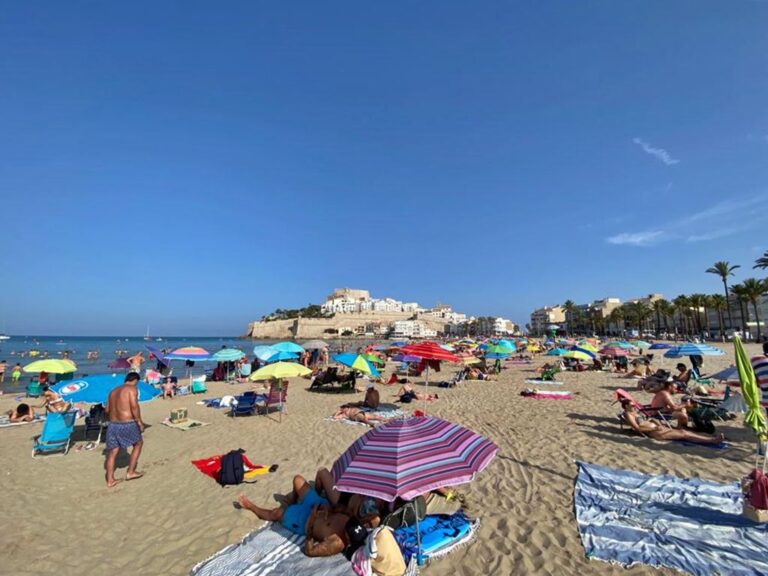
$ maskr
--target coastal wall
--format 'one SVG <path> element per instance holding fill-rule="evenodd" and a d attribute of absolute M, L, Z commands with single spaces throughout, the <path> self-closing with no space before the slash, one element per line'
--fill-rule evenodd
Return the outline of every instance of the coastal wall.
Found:
<path fill-rule="evenodd" d="M 406 320 L 413 317 L 413 313 L 403 312 L 394 312 L 390 313 L 370 312 L 371 313 L 348 314 L 337 314 L 332 318 L 305 318 L 265 322 L 257 321 L 249 323 L 245 337 L 257 339 L 311 339 L 327 337 L 326 329 L 349 329 L 353 330 L 357 327 L 372 323 L 379 323 L 387 327 L 397 320 Z M 427 315 L 419 315 L 418 320 L 422 321 L 429 328 L 442 332 L 445 325 L 445 320 Z"/>

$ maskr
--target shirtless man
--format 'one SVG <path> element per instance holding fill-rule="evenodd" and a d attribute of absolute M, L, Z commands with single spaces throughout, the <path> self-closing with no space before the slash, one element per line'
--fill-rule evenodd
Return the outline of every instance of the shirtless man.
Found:
<path fill-rule="evenodd" d="M 371 497 L 358 494 L 342 493 L 335 489 L 333 476 L 327 468 L 321 468 L 316 472 L 315 488 L 319 493 L 324 494 L 333 507 L 357 519 L 361 525 L 368 529 L 373 529 L 379 526 L 381 522 L 381 510 L 386 510 L 386 503 Z"/>
<path fill-rule="evenodd" d="M 686 428 L 689 420 L 687 410 L 692 408 L 693 404 L 689 402 L 682 404 L 676 404 L 673 399 L 673 395 L 676 385 L 674 381 L 666 381 L 662 389 L 655 394 L 651 402 L 651 407 L 661 410 L 665 415 L 669 415 L 676 419 L 678 424 L 678 428 Z"/>
<path fill-rule="evenodd" d="M 142 434 L 145 426 L 142 420 L 138 400 L 138 393 L 136 388 L 140 376 L 135 372 L 131 372 L 126 375 L 124 384 L 112 390 L 109 395 L 107 402 L 106 410 L 109 421 L 107 428 L 106 439 L 107 454 L 106 461 L 106 480 L 108 488 L 114 487 L 118 482 L 114 479 L 115 461 L 120 449 L 124 449 L 132 446 L 129 463 L 125 479 L 130 480 L 140 478 L 143 474 L 136 472 L 136 468 L 143 444 Z"/>
<path fill-rule="evenodd" d="M 258 507 L 244 495 L 239 495 L 238 502 L 241 508 L 249 510 L 262 520 L 282 523 L 285 528 L 293 533 L 307 536 L 304 551 L 307 556 L 330 556 L 343 552 L 350 544 L 359 546 L 361 535 L 364 542 L 365 530 L 348 514 L 332 510 L 329 501 L 318 494 L 301 475 L 296 475 L 293 480 L 293 491 L 284 499 L 286 507 L 267 509 Z"/>
<path fill-rule="evenodd" d="M 637 419 L 637 415 L 631 401 L 627 400 L 623 400 L 621 405 L 625 412 L 626 421 L 634 431 L 642 435 L 646 435 L 656 440 L 670 441 L 673 440 L 688 440 L 696 443 L 711 444 L 721 444 L 725 439 L 724 435 L 711 436 L 692 432 L 686 429 L 681 429 L 669 428 L 651 420 L 641 422 Z"/>

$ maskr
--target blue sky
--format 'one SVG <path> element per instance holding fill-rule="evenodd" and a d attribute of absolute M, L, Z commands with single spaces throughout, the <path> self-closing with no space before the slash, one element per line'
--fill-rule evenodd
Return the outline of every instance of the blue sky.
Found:
<path fill-rule="evenodd" d="M 756 1 L 543 1 L 531 2 L 257 2 L 5 3 L 0 20 L 0 196 L 3 208 L 0 326 L 13 333 L 140 334 L 148 323 L 155 334 L 238 334 L 250 320 L 273 309 L 319 302 L 335 286 L 350 286 L 428 305 L 442 300 L 467 313 L 504 315 L 524 324 L 532 307 L 570 300 L 719 291 L 718 278 L 702 273 L 714 260 L 727 259 L 746 268 L 768 247 L 765 232 L 768 203 L 768 3 Z"/>

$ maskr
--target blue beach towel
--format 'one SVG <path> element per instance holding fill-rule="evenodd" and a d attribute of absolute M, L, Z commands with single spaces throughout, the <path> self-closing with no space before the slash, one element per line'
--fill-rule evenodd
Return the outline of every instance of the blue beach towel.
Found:
<path fill-rule="evenodd" d="M 451 515 L 442 514 L 428 515 L 419 522 L 419 528 L 423 555 L 428 559 L 433 559 L 448 553 L 457 547 L 470 541 L 473 537 L 479 525 L 479 521 L 468 519 L 461 510 Z M 414 526 L 399 528 L 393 532 L 407 564 L 418 553 L 416 527 Z"/>
<path fill-rule="evenodd" d="M 737 483 L 723 484 L 694 478 L 683 479 L 667 475 L 654 476 L 579 462 L 579 470 L 574 493 L 576 517 L 586 556 L 624 565 L 645 564 L 656 567 L 668 567 L 699 576 L 715 574 L 742 576 L 768 574 L 768 526 L 752 522 L 742 516 L 742 496 Z"/>

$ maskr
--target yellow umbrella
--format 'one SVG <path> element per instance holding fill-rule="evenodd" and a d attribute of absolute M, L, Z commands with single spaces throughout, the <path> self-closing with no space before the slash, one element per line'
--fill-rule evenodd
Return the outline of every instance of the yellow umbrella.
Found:
<path fill-rule="evenodd" d="M 290 362 L 277 362 L 265 366 L 250 375 L 250 380 L 254 381 L 272 379 L 278 379 L 302 376 L 311 374 L 311 370 L 301 364 Z"/>
<path fill-rule="evenodd" d="M 587 350 L 594 353 L 597 353 L 597 348 L 593 345 L 587 341 L 582 341 L 576 345 L 582 349 Z"/>
<path fill-rule="evenodd" d="M 593 358 L 586 353 L 578 350 L 570 350 L 563 354 L 562 357 L 581 360 L 586 361 L 591 361 Z"/>
<path fill-rule="evenodd" d="M 462 357 L 462 360 L 465 365 L 471 365 L 476 364 L 481 362 L 482 361 L 478 358 L 474 356 L 469 356 L 465 357 Z"/>
<path fill-rule="evenodd" d="M 74 362 L 68 359 L 47 359 L 33 362 L 23 367 L 24 372 L 33 373 L 45 372 L 53 374 L 63 374 L 75 372 L 77 368 Z"/>
<path fill-rule="evenodd" d="M 743 397 L 748 409 L 744 419 L 746 424 L 753 429 L 758 436 L 766 434 L 766 420 L 760 404 L 761 396 L 760 388 L 758 387 L 754 371 L 741 341 L 739 337 L 734 337 L 734 344 L 736 359 L 736 363 Z"/>

